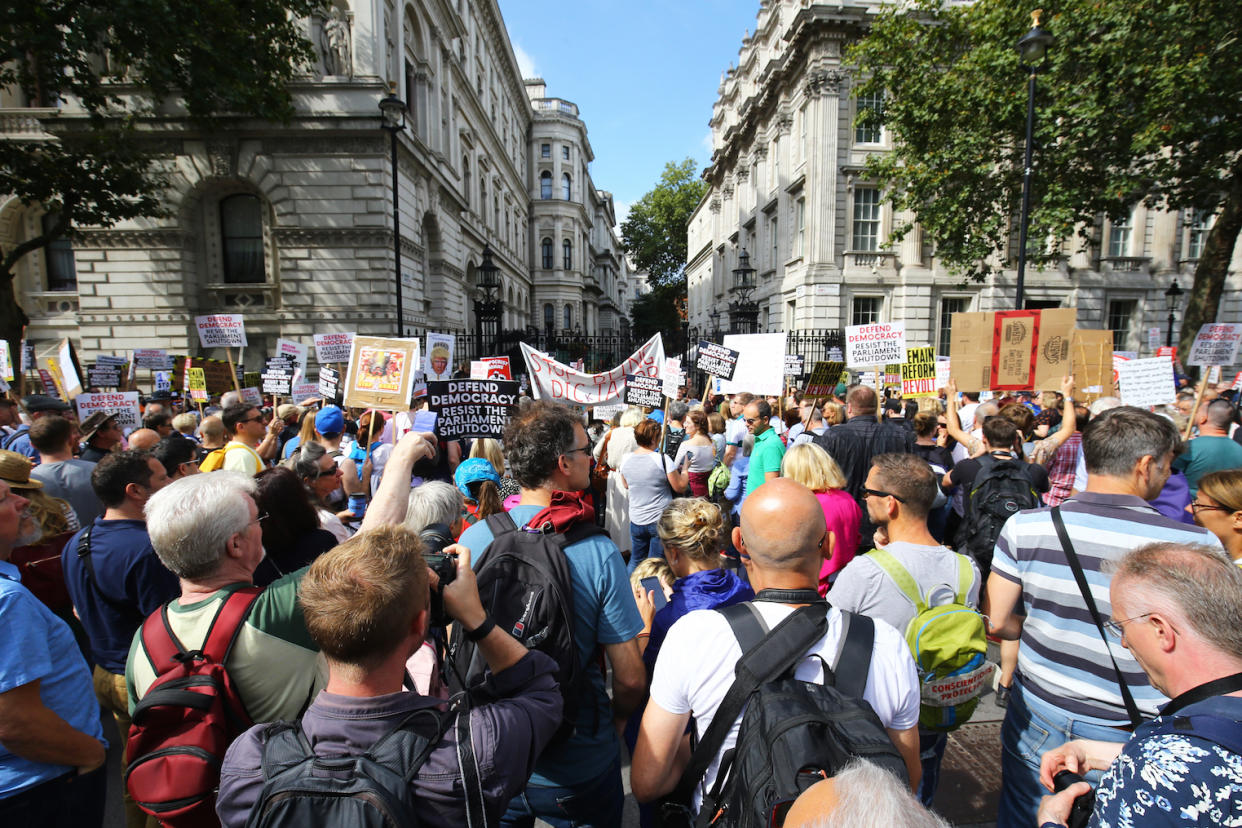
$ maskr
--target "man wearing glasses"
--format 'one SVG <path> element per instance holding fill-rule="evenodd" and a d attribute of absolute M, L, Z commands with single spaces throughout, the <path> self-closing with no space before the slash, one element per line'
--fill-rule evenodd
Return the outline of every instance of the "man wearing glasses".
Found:
<path fill-rule="evenodd" d="M 226 446 L 222 470 L 237 471 L 252 476 L 256 474 L 264 468 L 264 463 L 257 449 L 264 440 L 268 430 L 263 421 L 262 415 L 258 408 L 242 403 L 224 409 L 221 416 L 227 433 L 233 436 L 231 440 Z"/>

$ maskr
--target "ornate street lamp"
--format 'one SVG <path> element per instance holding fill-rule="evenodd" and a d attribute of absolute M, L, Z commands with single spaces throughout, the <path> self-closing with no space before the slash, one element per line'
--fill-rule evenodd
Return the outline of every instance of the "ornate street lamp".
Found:
<path fill-rule="evenodd" d="M 714 342 L 719 340 L 720 331 L 719 326 L 720 313 L 718 309 L 713 308 L 712 312 L 709 315 L 712 325 L 712 339 Z"/>
<path fill-rule="evenodd" d="M 1028 73 L 1028 99 L 1022 197 L 1020 220 L 1020 229 L 1015 310 L 1023 310 L 1023 298 L 1030 205 L 1030 193 L 1032 173 L 1033 129 L 1035 109 L 1036 78 L 1046 59 L 1048 50 L 1054 39 L 1051 34 L 1039 26 L 1042 9 L 1031 13 L 1032 27 L 1016 44 L 1022 66 Z"/>
<path fill-rule="evenodd" d="M 757 333 L 758 303 L 751 299 L 751 295 L 756 287 L 754 277 L 756 270 L 750 266 L 750 258 L 746 250 L 742 249 L 738 256 L 738 267 L 733 270 L 734 283 L 729 292 L 737 298 L 729 304 L 730 328 L 735 331 L 743 333 Z"/>
<path fill-rule="evenodd" d="M 396 96 L 397 83 L 391 82 L 389 94 L 378 103 L 381 114 L 381 128 L 390 133 L 392 179 L 394 263 L 396 296 L 396 335 L 400 337 L 404 335 L 403 300 L 403 290 L 401 272 L 401 243 L 399 213 L 398 161 L 397 156 L 398 136 L 406 127 L 406 103 Z"/>
<path fill-rule="evenodd" d="M 1166 346 L 1171 347 L 1173 344 L 1173 327 L 1175 319 L 1175 314 L 1179 307 L 1180 303 L 1180 298 L 1184 293 L 1175 278 L 1164 294 L 1166 297 L 1168 305 L 1168 314 L 1166 338 Z"/>
<path fill-rule="evenodd" d="M 482 357 L 487 355 L 485 341 L 491 339 L 493 350 L 498 336 L 499 322 L 502 313 L 503 303 L 500 297 L 501 283 L 499 277 L 499 268 L 494 262 L 490 246 L 485 244 L 482 254 L 482 263 L 476 268 L 478 293 L 474 303 L 477 341 L 480 352 L 477 356 Z"/>

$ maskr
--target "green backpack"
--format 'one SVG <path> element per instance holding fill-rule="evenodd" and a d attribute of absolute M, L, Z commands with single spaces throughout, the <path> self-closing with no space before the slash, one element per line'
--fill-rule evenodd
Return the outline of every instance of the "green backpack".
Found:
<path fill-rule="evenodd" d="M 730 469 L 721 463 L 717 463 L 710 474 L 707 483 L 708 487 L 709 497 L 716 498 L 723 496 L 724 492 L 728 488 L 731 478 Z"/>
<path fill-rule="evenodd" d="M 949 732 L 968 721 L 975 708 L 995 665 L 986 660 L 987 646 L 985 621 L 980 613 L 966 605 L 972 577 L 970 560 L 956 553 L 958 577 L 957 589 L 952 603 L 929 607 L 914 578 L 892 554 L 883 549 L 873 549 L 867 554 L 895 583 L 916 606 L 916 615 L 907 625 L 905 636 L 918 669 L 921 685 L 920 726 L 937 732 Z"/>

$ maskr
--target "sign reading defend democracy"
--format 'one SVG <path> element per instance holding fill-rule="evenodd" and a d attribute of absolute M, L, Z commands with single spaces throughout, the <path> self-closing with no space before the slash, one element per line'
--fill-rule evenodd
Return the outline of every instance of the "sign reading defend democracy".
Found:
<path fill-rule="evenodd" d="M 141 423 L 138 392 L 116 392 L 114 393 L 86 393 L 78 395 L 74 402 L 77 406 L 79 421 L 84 420 L 97 410 L 115 414 L 118 423 L 124 432 L 138 428 Z"/>
<path fill-rule="evenodd" d="M 535 399 L 547 399 L 583 406 L 603 405 L 622 398 L 627 375 L 643 375 L 657 380 L 664 360 L 664 351 L 661 336 L 657 333 L 620 365 L 604 373 L 586 374 L 558 361 L 523 342 L 521 346 L 531 383 L 532 393 Z"/>
<path fill-rule="evenodd" d="M 642 375 L 626 375 L 625 380 L 624 402 L 628 405 L 634 405 L 655 408 L 659 408 L 663 406 L 664 399 L 662 382 L 659 378 Z"/>
<path fill-rule="evenodd" d="M 904 398 L 932 397 L 937 395 L 936 376 L 937 376 L 935 355 L 933 347 L 908 348 L 908 357 L 901 370 L 902 394 Z"/>
<path fill-rule="evenodd" d="M 799 355 L 790 355 L 786 354 L 785 369 L 784 373 L 787 377 L 794 376 L 800 376 L 804 371 L 805 361 L 803 356 Z"/>
<path fill-rule="evenodd" d="M 1210 323 L 1202 326 L 1195 338 L 1186 365 L 1192 367 L 1197 366 L 1232 365 L 1236 358 L 1239 345 L 1242 340 L 1242 324 L 1234 323 Z"/>
<path fill-rule="evenodd" d="M 244 347 L 248 344 L 245 333 L 243 317 L 239 314 L 217 314 L 213 315 L 194 317 L 202 348 L 225 347 Z"/>
<path fill-rule="evenodd" d="M 905 323 L 876 323 L 866 325 L 850 326 L 846 327 L 846 364 L 858 367 L 874 366 L 903 362 L 906 358 Z"/>
<path fill-rule="evenodd" d="M 339 333 L 314 334 L 314 341 L 318 363 L 342 363 L 348 361 L 353 340 L 355 336 L 355 332 L 343 332 Z"/>
<path fill-rule="evenodd" d="M 518 383 L 513 381 L 460 379 L 443 381 L 431 381 L 427 383 L 429 406 L 437 414 L 436 431 L 438 438 L 445 440 L 465 438 L 501 438 L 505 427 L 516 406 L 519 393 Z"/>
<path fill-rule="evenodd" d="M 696 363 L 696 369 L 714 377 L 719 377 L 726 380 L 732 380 L 737 367 L 737 363 L 740 355 L 738 351 L 701 339 L 698 346 L 698 357 Z"/>

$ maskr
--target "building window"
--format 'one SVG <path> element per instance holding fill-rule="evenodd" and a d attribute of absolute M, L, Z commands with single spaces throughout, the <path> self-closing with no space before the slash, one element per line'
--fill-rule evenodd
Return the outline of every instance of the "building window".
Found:
<path fill-rule="evenodd" d="M 857 115 L 861 117 L 864 113 L 873 112 L 882 117 L 884 108 L 884 100 L 883 93 L 876 92 L 858 96 L 857 101 Z M 855 129 L 855 143 L 882 143 L 882 127 L 878 124 L 868 124 L 866 125 L 857 125 Z"/>
<path fill-rule="evenodd" d="M 572 305 L 566 304 L 563 309 L 563 314 L 564 330 L 567 331 L 571 330 L 573 326 L 573 322 Z"/>
<path fill-rule="evenodd" d="M 541 146 L 541 157 L 546 159 L 551 157 L 551 145 L 548 143 L 542 143 Z"/>
<path fill-rule="evenodd" d="M 568 145 L 564 145 L 562 148 L 562 158 L 565 160 L 570 160 L 570 149 Z"/>
<path fill-rule="evenodd" d="M 1131 238 L 1133 229 L 1131 216 L 1127 216 L 1122 219 L 1112 222 L 1109 233 L 1108 256 L 1113 258 L 1120 257 L 1126 257 L 1130 255 Z"/>
<path fill-rule="evenodd" d="M 1108 304 L 1107 323 L 1108 328 L 1113 332 L 1113 347 L 1115 351 L 1128 350 L 1127 346 L 1130 336 L 1134 318 L 1138 303 L 1136 299 L 1122 299 L 1118 300 L 1110 300 Z"/>
<path fill-rule="evenodd" d="M 566 239 L 563 242 L 563 267 L 566 271 L 572 269 L 572 244 L 570 240 Z"/>
<path fill-rule="evenodd" d="M 796 256 L 801 257 L 805 255 L 805 197 L 798 199 L 795 206 L 796 230 Z"/>
<path fill-rule="evenodd" d="M 66 235 L 61 235 L 46 246 L 44 252 L 46 267 L 47 291 L 77 291 L 77 283 L 75 262 L 72 243 Z M 53 213 L 44 215 L 41 220 L 42 234 L 48 234 L 59 220 L 59 214 Z"/>
<path fill-rule="evenodd" d="M 571 199 L 571 176 L 566 172 L 562 177 L 562 198 L 567 201 Z"/>
<path fill-rule="evenodd" d="M 544 327 L 550 331 L 554 328 L 555 317 L 554 319 L 554 306 L 550 303 L 546 303 L 544 306 Z"/>
<path fill-rule="evenodd" d="M 872 187 L 856 187 L 854 191 L 853 224 L 851 249 L 857 251 L 874 251 L 878 249 L 878 241 L 880 226 L 881 207 L 878 188 Z"/>
<path fill-rule="evenodd" d="M 1206 210 L 1195 210 L 1191 213 L 1188 231 L 1187 258 L 1196 260 L 1201 257 L 1211 224 L 1211 213 Z"/>
<path fill-rule="evenodd" d="M 224 283 L 260 283 L 265 281 L 262 230 L 262 215 L 261 202 L 255 195 L 239 194 L 222 199 L 220 206 Z"/>
<path fill-rule="evenodd" d="M 466 199 L 468 208 L 473 205 L 470 204 L 473 196 L 471 172 L 469 160 L 463 155 L 463 189 Z"/>
<path fill-rule="evenodd" d="M 549 238 L 544 238 L 541 243 L 542 263 L 543 269 L 549 270 L 553 268 L 553 241 Z"/>
<path fill-rule="evenodd" d="M 552 197 L 552 175 L 550 171 L 543 171 L 540 176 L 540 198 L 543 200 L 550 200 Z"/>
<path fill-rule="evenodd" d="M 880 316 L 882 305 L 882 297 L 854 297 L 852 301 L 851 314 L 851 325 L 859 325 L 872 324 L 880 321 Z"/>
<path fill-rule="evenodd" d="M 970 299 L 966 297 L 948 297 L 940 299 L 939 318 L 939 329 L 936 354 L 943 356 L 948 356 L 950 352 L 951 336 L 952 314 L 965 312 L 969 309 Z"/>
<path fill-rule="evenodd" d="M 780 264 L 779 255 L 779 227 L 777 218 L 773 217 L 770 221 L 770 264 L 772 269 L 778 268 Z"/>

